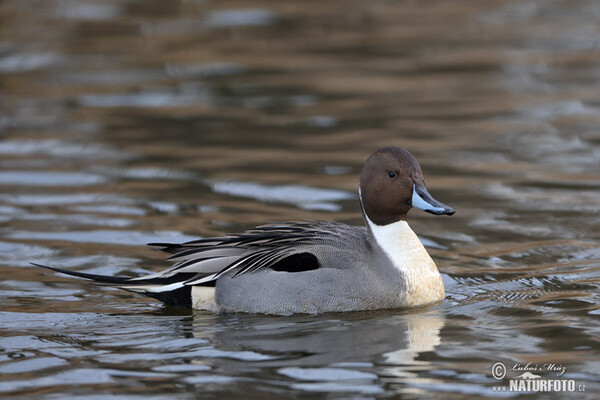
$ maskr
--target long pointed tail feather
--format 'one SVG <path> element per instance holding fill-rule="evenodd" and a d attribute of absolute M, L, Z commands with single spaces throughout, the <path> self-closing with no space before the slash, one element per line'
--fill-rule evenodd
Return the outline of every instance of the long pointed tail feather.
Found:
<path fill-rule="evenodd" d="M 88 279 L 99 283 L 117 285 L 127 283 L 131 278 L 127 277 L 117 276 L 112 276 L 93 274 L 75 271 L 72 271 L 40 264 L 35 263 L 31 263 L 32 265 L 68 275 Z"/>
<path fill-rule="evenodd" d="M 34 266 L 50 270 L 67 275 L 91 280 L 95 283 L 102 285 L 106 285 L 115 287 L 129 291 L 146 295 L 157 299 L 167 304 L 177 306 L 191 307 L 191 286 L 184 285 L 184 282 L 196 274 L 182 274 L 177 277 L 169 277 L 165 279 L 156 278 L 135 280 L 129 277 L 100 275 L 68 270 L 35 263 L 30 263 Z"/>

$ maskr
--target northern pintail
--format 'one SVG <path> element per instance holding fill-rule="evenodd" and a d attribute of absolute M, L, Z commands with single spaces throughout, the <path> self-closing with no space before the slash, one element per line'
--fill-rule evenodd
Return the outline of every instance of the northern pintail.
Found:
<path fill-rule="evenodd" d="M 168 304 L 220 312 L 238 312 L 286 315 L 297 313 L 316 313 L 400 308 L 429 304 L 442 300 L 445 295 L 442 279 L 435 264 L 416 235 L 406 222 L 407 214 L 412 207 L 437 215 L 452 215 L 455 211 L 450 207 L 435 200 L 427 191 L 421 169 L 415 157 L 406 150 L 395 147 L 385 147 L 375 152 L 367 159 L 361 173 L 358 192 L 366 227 L 356 227 L 337 222 L 319 221 L 299 221 L 265 224 L 239 234 L 196 240 L 180 244 L 154 243 L 150 245 L 172 254 L 169 258 L 175 264 L 164 271 L 136 278 L 98 275 L 38 265 L 56 271 L 154 297 Z"/>

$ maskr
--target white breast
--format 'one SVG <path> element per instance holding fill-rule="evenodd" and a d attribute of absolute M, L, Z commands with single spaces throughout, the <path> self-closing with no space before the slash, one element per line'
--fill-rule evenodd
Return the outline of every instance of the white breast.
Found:
<path fill-rule="evenodd" d="M 406 306 L 416 306 L 431 303 L 443 299 L 445 294 L 442 278 L 435 264 L 418 238 L 405 220 L 382 226 L 376 225 L 366 217 L 368 224 L 377 242 L 391 260 L 394 266 L 400 270 L 405 278 L 408 290 L 403 295 Z"/>

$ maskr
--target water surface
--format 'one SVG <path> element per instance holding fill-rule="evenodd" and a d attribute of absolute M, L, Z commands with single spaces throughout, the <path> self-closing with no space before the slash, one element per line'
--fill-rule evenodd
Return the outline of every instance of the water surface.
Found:
<path fill-rule="evenodd" d="M 600 244 L 600 5 L 593 1 L 277 2 L 155 2 L 133 1 L 84 2 L 66 1 L 7 1 L 0 6 L 0 274 L 0 395 L 12 398 L 70 399 L 139 398 L 386 398 L 513 397 L 517 393 L 495 390 L 523 372 L 510 370 L 500 382 L 492 377 L 492 365 L 554 365 L 586 392 L 529 394 L 541 398 L 596 398 L 600 389 Z M 31 260 L 93 273 L 139 275 L 166 267 L 163 256 L 144 246 L 151 241 L 179 241 L 243 230 L 264 222 L 291 219 L 324 219 L 362 225 L 356 190 L 361 164 L 374 149 L 386 145 L 404 146 L 420 159 L 431 194 L 458 210 L 451 219 L 412 211 L 409 222 L 428 248 L 443 275 L 448 295 L 442 305 L 420 310 L 282 317 L 219 315 L 172 308 L 126 292 L 99 287 L 31 267 Z M 559 377 L 558 370 L 537 371 L 543 380 Z"/>

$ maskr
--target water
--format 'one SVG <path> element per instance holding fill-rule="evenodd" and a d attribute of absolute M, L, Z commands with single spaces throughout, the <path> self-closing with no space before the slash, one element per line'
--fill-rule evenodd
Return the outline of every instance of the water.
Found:
<path fill-rule="evenodd" d="M 158 398 L 410 398 L 513 397 L 507 386 L 530 365 L 542 379 L 569 379 L 586 392 L 533 394 L 539 398 L 596 398 L 600 389 L 599 333 L 600 227 L 600 5 L 595 1 L 333 2 L 156 2 L 134 1 L 87 2 L 69 1 L 7 1 L 0 6 L 0 288 L 0 395 L 12 398 L 64 399 Z M 95 273 L 137 275 L 165 268 L 162 256 L 143 245 L 151 241 L 175 241 L 239 231 L 270 220 L 323 219 L 362 224 L 356 196 L 357 176 L 366 157 L 383 144 L 407 147 L 421 162 L 431 194 L 458 210 L 450 219 L 412 211 L 409 220 L 438 264 L 448 290 L 445 303 L 429 309 L 306 316 L 219 315 L 165 307 L 149 299 L 53 274 L 28 265 L 32 261 Z M 504 380 L 493 379 L 492 366 L 500 361 L 509 369 Z"/>

